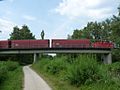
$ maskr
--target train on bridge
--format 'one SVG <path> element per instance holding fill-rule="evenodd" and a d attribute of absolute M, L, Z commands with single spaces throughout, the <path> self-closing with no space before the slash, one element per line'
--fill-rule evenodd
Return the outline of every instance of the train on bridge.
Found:
<path fill-rule="evenodd" d="M 31 48 L 30 49 L 34 48 L 38 49 L 36 48 L 115 48 L 115 44 L 113 42 L 107 41 L 99 41 L 91 42 L 90 39 L 79 39 L 75 40 L 63 39 L 52 39 L 51 41 L 48 39 L 44 40 L 4 40 L 0 41 L 0 49 L 27 49 Z"/>

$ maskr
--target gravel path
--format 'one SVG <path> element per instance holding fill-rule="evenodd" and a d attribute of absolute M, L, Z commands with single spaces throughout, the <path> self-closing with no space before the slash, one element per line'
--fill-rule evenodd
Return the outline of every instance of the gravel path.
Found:
<path fill-rule="evenodd" d="M 24 75 L 24 90 L 52 90 L 42 78 L 35 72 L 31 69 L 30 68 L 29 66 L 25 66 L 23 67 Z"/>

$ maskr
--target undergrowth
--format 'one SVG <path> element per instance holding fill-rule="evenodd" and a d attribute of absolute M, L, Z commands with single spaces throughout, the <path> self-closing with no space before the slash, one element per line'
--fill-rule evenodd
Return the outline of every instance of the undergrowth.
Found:
<path fill-rule="evenodd" d="M 81 55 L 77 57 L 73 59 L 72 58 L 72 63 L 68 60 L 67 56 L 56 57 L 52 58 L 54 59 L 44 58 L 36 63 L 32 66 L 37 72 L 43 74 L 43 76 L 47 77 L 47 80 L 51 83 L 53 83 L 53 88 L 56 87 L 56 88 L 52 90 L 119 90 L 120 88 L 120 63 L 114 63 L 110 65 L 101 64 L 97 62 L 96 57 L 92 55 Z"/>
<path fill-rule="evenodd" d="M 0 61 L 0 90 L 22 90 L 23 76 L 22 67 L 20 66 L 19 65 L 17 62 L 7 61 Z"/>

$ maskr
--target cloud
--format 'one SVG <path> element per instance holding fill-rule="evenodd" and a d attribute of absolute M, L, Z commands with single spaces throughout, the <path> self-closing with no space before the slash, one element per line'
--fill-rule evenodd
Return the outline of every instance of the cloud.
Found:
<path fill-rule="evenodd" d="M 9 35 L 13 29 L 13 28 L 16 24 L 14 22 L 0 18 L 0 31 L 2 31 L 2 34 L 1 32 L 0 34 L 1 34 L 0 37 L 0 38 L 5 39 L 7 39 Z"/>
<path fill-rule="evenodd" d="M 96 19 L 100 19 L 108 17 L 111 13 L 112 11 L 112 7 L 109 5 L 103 7 L 101 6 L 106 4 L 108 0 L 63 0 L 63 1 L 59 3 L 59 5 L 55 8 L 55 12 L 59 13 L 61 15 L 66 16 L 71 19 L 74 19 L 79 17 L 84 18 L 82 17 L 86 18 L 85 17 Z M 113 0 L 108 1 L 110 2 Z"/>
<path fill-rule="evenodd" d="M 66 38 L 68 36 L 66 35 L 70 33 L 67 32 L 71 31 L 69 29 L 69 27 L 71 23 L 71 21 L 66 21 L 60 24 L 61 25 L 56 26 L 55 30 L 53 32 L 52 36 L 50 36 L 55 38 L 56 37 L 60 39 L 61 38 Z M 67 31 L 66 32 L 66 30 L 67 30 Z"/>
<path fill-rule="evenodd" d="M 36 19 L 37 18 L 29 15 L 24 15 L 23 18 L 29 21 L 35 21 Z"/>

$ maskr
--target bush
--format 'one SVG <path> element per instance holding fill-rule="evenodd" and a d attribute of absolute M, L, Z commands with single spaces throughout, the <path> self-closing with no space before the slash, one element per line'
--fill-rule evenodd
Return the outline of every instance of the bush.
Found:
<path fill-rule="evenodd" d="M 6 79 L 7 75 L 7 71 L 8 71 L 6 66 L 4 66 L 0 64 L 0 83 L 1 83 Z"/>
<path fill-rule="evenodd" d="M 6 64 L 8 71 L 13 71 L 20 65 L 16 62 L 14 62 L 8 61 Z"/>
<path fill-rule="evenodd" d="M 6 61 L 8 62 L 2 61 L 0 63 L 0 83 L 2 83 L 7 77 L 7 75 L 9 71 L 13 71 L 18 67 L 18 63 L 16 62 Z"/>
<path fill-rule="evenodd" d="M 71 57 L 63 56 L 55 57 L 52 59 L 51 60 L 48 58 L 46 59 L 45 57 L 43 60 L 37 61 L 39 62 L 33 65 L 39 72 L 39 68 L 41 73 L 45 73 L 44 74 L 48 79 L 50 76 L 50 81 L 52 81 L 54 82 L 53 85 L 59 87 L 60 90 L 118 90 L 120 89 L 120 62 L 107 65 L 105 64 L 100 64 L 100 62 L 97 62 L 96 55 L 91 55 L 86 54 L 79 56 L 74 58 L 73 57 L 71 62 Z M 78 88 L 79 87 L 75 87 L 75 89 L 74 89 L 70 87 L 74 87 L 75 86 L 81 86 Z M 69 85 L 68 83 L 69 81 Z M 62 89 L 61 87 L 62 85 Z M 69 86 L 69 89 L 68 88 Z"/>
<path fill-rule="evenodd" d="M 50 60 L 49 64 L 46 66 L 46 71 L 51 73 L 52 74 L 57 74 L 62 70 L 66 68 L 66 64 L 64 59 L 66 59 L 64 57 L 59 59 L 58 58 L 53 60 Z"/>
<path fill-rule="evenodd" d="M 116 62 L 118 63 L 114 63 L 110 65 L 109 65 L 108 69 L 111 73 L 111 75 L 116 77 L 120 77 L 120 62 Z"/>
<path fill-rule="evenodd" d="M 89 84 L 95 82 L 101 78 L 101 74 L 100 76 L 99 71 L 98 64 L 95 59 L 91 57 L 81 56 L 76 59 L 78 60 L 75 60 L 75 61 L 70 67 L 68 70 L 68 73 L 67 77 L 71 84 L 79 86 L 79 85 L 84 84 Z"/>

